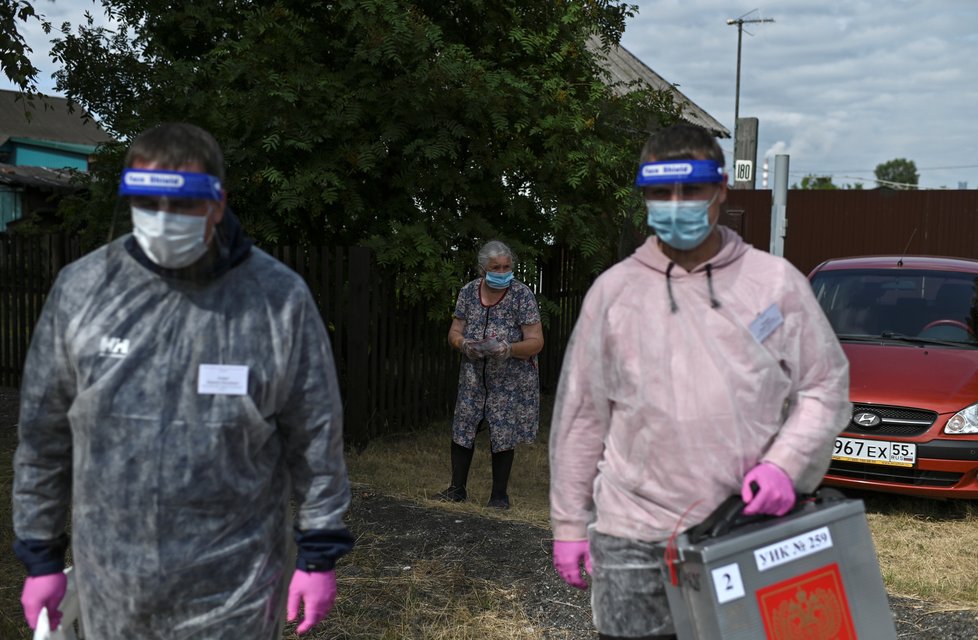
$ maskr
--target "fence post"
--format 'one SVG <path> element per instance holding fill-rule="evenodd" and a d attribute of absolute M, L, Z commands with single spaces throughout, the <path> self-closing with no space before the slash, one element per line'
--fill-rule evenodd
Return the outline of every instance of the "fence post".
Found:
<path fill-rule="evenodd" d="M 784 244 L 787 231 L 786 208 L 788 181 L 789 156 L 780 154 L 775 157 L 775 186 L 773 194 L 773 203 L 771 215 L 770 254 L 784 257 Z"/>
<path fill-rule="evenodd" d="M 364 444 L 369 437 L 369 399 L 368 378 L 369 356 L 370 302 L 369 288 L 371 265 L 371 251 L 364 247 L 350 247 L 349 252 L 349 282 L 346 369 L 346 396 L 344 400 L 345 430 L 348 437 L 353 443 Z"/>

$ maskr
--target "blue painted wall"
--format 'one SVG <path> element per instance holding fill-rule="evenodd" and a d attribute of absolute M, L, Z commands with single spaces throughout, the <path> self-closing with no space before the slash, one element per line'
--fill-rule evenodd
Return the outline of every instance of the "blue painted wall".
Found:
<path fill-rule="evenodd" d="M 8 223 L 19 218 L 22 214 L 21 195 L 19 189 L 6 186 L 0 186 L 0 232 L 5 231 Z"/>
<path fill-rule="evenodd" d="M 43 167 L 53 169 L 69 168 L 84 171 L 88 171 L 88 157 L 95 149 L 95 145 L 87 145 L 11 137 L 0 148 L 0 158 L 7 164 L 18 166 Z M 9 187 L 0 187 L 0 232 L 4 231 L 10 222 L 23 216 L 22 188 Z"/>
<path fill-rule="evenodd" d="M 83 171 L 88 169 L 87 155 L 81 155 L 68 152 L 30 146 L 18 145 L 14 147 L 10 163 L 17 166 L 34 166 L 58 169 L 65 168 L 71 168 Z"/>

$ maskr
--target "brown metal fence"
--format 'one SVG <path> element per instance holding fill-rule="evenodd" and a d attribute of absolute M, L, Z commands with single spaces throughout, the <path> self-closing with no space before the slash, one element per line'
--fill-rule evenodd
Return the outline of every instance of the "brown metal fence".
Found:
<path fill-rule="evenodd" d="M 880 189 L 876 190 L 789 190 L 787 197 L 787 228 L 784 249 L 786 258 L 805 274 L 828 258 L 861 255 L 906 254 L 933 255 L 978 258 L 978 190 L 942 190 L 898 191 Z M 772 199 L 770 190 L 744 191 L 729 191 L 727 203 L 729 218 L 742 226 L 741 235 L 759 249 L 768 250 Z"/>

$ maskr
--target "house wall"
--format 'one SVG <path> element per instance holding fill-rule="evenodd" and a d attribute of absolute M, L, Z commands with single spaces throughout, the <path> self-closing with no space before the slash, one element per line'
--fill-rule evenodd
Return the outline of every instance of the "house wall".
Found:
<path fill-rule="evenodd" d="M 0 185 L 0 232 L 5 231 L 7 224 L 21 217 L 22 213 L 21 189 L 14 187 L 4 186 Z"/>
<path fill-rule="evenodd" d="M 88 169 L 88 155 L 81 155 L 59 150 L 25 145 L 14 145 L 9 163 L 18 166 L 30 166 L 45 167 L 54 169 L 69 168 L 85 171 Z"/>

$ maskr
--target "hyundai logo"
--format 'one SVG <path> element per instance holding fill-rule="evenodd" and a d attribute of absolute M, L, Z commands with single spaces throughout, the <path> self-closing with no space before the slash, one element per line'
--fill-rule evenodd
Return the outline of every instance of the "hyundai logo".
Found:
<path fill-rule="evenodd" d="M 877 414 L 865 411 L 854 414 L 852 420 L 857 425 L 866 429 L 871 429 L 876 427 L 881 423 L 881 419 Z"/>

